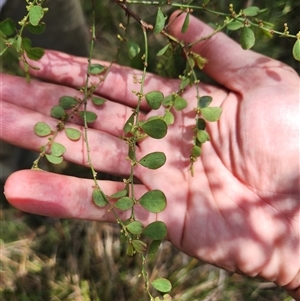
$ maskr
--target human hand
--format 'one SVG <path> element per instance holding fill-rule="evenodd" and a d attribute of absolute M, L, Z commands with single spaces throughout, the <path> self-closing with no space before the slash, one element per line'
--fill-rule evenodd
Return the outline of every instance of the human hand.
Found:
<path fill-rule="evenodd" d="M 222 88 L 200 83 L 202 94 L 213 96 L 213 105 L 222 107 L 223 111 L 220 122 L 207 125 L 212 141 L 203 145 L 203 153 L 195 165 L 195 177 L 190 176 L 189 159 L 191 146 L 195 92 L 193 88 L 187 89 L 183 96 L 191 101 L 185 112 L 176 112 L 176 122 L 168 130 L 167 136 L 162 140 L 146 139 L 138 143 L 137 158 L 153 151 L 163 151 L 167 157 L 167 163 L 157 171 L 137 167 L 135 175 L 142 183 L 135 186 L 136 195 L 141 195 L 150 189 L 161 189 L 167 197 L 168 203 L 166 210 L 158 214 L 148 214 L 141 209 L 137 216 L 145 225 L 157 219 L 164 221 L 168 227 L 168 239 L 178 248 L 189 255 L 231 271 L 236 271 L 251 276 L 259 276 L 285 287 L 296 299 L 300 301 L 299 216 L 299 105 L 299 77 L 293 70 L 279 62 L 250 51 L 243 51 L 239 45 L 220 33 L 209 40 L 194 46 L 193 51 L 198 52 L 210 61 L 203 70 L 224 87 Z M 49 51 L 40 62 L 36 63 L 41 69 L 32 73 L 47 82 L 34 81 L 29 85 L 22 79 L 2 74 L 1 139 L 19 146 L 38 150 L 44 139 L 37 137 L 32 130 L 36 122 L 43 121 L 55 126 L 56 121 L 49 117 L 50 109 L 62 95 L 79 96 L 78 87 L 83 86 L 87 60 Z M 112 214 L 95 206 L 92 200 L 93 181 L 43 172 L 28 170 L 17 172 L 10 176 L 5 185 L 5 195 L 10 203 L 21 210 L 43 215 L 104 221 L 115 221 Z M 90 145 L 94 167 L 99 171 L 123 176 L 129 171 L 129 162 L 123 159 L 127 156 L 127 146 L 119 137 L 122 133 L 123 126 L 136 102 L 136 97 L 131 91 L 137 87 L 133 82 L 133 75 L 141 75 L 139 71 L 115 65 L 103 85 L 95 92 L 109 100 L 99 111 L 96 107 L 90 109 L 97 111 L 98 118 L 89 131 Z M 193 17 L 186 35 L 180 32 L 184 16 L 180 16 L 171 26 L 171 33 L 179 39 L 189 43 L 213 30 Z M 80 164 L 86 165 L 86 154 L 82 143 L 68 141 L 60 134 L 57 141 L 66 145 L 65 159 Z M 161 90 L 166 96 L 178 88 L 178 81 L 165 79 L 149 74 L 144 91 Z M 108 196 L 123 187 L 123 183 L 103 181 L 99 184 Z M 142 118 L 150 117 L 152 113 L 144 103 Z M 126 213 L 120 213 L 122 218 L 127 218 Z M 83 129 L 75 119 L 78 129 Z"/>

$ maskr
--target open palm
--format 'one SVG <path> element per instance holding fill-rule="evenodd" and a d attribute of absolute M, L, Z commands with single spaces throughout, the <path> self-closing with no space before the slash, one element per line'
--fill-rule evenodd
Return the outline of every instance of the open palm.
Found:
<path fill-rule="evenodd" d="M 191 176 L 189 159 L 193 134 L 195 98 L 195 89 L 189 88 L 183 96 L 190 101 L 187 109 L 176 113 L 175 123 L 169 127 L 167 135 L 163 140 L 146 139 L 140 142 L 137 149 L 137 159 L 153 151 L 163 151 L 167 157 L 167 163 L 157 171 L 136 167 L 135 175 L 142 183 L 135 186 L 137 197 L 151 189 L 161 189 L 167 195 L 168 205 L 165 211 L 157 215 L 149 214 L 141 209 L 137 217 L 146 224 L 157 219 L 164 221 L 168 227 L 168 238 L 177 248 L 190 255 L 228 270 L 241 272 L 251 276 L 259 276 L 292 290 L 300 286 L 299 233 L 299 103 L 299 78 L 293 70 L 279 62 L 249 51 L 245 51 L 223 34 L 217 34 L 210 40 L 197 44 L 193 50 L 208 58 L 209 62 L 204 70 L 223 87 L 200 84 L 202 95 L 213 96 L 213 105 L 222 107 L 223 111 L 220 122 L 208 125 L 211 141 L 203 145 L 203 153 L 194 166 L 196 175 Z M 64 95 L 81 96 L 75 88 L 83 85 L 86 72 L 86 59 L 72 57 L 65 54 L 49 51 L 39 63 L 40 70 L 34 74 L 44 80 L 61 84 L 34 81 L 29 86 L 23 79 L 2 75 L 2 126 L 1 139 L 20 146 L 37 150 L 44 141 L 33 133 L 34 124 L 42 119 L 55 127 L 55 121 L 49 117 L 50 108 L 57 103 L 57 99 Z M 91 199 L 92 181 L 35 171 L 22 171 L 14 174 L 7 180 L 5 191 L 8 200 L 15 206 L 25 211 L 52 216 L 113 221 L 113 216 L 104 209 L 97 209 Z M 115 65 L 104 83 L 96 93 L 107 98 L 106 104 L 99 110 L 95 107 L 90 110 L 97 110 L 98 118 L 89 131 L 92 160 L 97 170 L 122 176 L 128 174 L 130 166 L 126 158 L 128 146 L 119 138 L 124 124 L 136 103 L 136 97 L 131 90 L 138 90 L 138 85 L 133 83 L 133 75 L 140 75 L 139 71 Z M 169 29 L 179 40 L 190 42 L 211 32 L 211 29 L 196 19 L 192 19 L 188 32 L 184 35 L 180 33 L 182 18 L 178 18 Z M 165 79 L 149 74 L 146 81 L 145 92 L 158 90 L 167 95 L 178 89 L 178 81 Z M 67 146 L 66 159 L 79 164 L 86 164 L 87 160 L 84 144 L 70 141 L 61 135 L 57 138 Z M 124 187 L 123 183 L 104 181 L 100 185 L 108 195 Z M 141 106 L 145 113 L 142 119 L 154 114 L 145 103 Z M 293 291 L 294 296 L 298 297 L 299 291 Z M 78 121 L 77 128 L 82 129 Z"/>

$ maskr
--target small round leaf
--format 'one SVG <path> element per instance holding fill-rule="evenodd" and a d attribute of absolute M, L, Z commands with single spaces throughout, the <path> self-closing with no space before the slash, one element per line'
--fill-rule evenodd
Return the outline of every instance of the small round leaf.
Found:
<path fill-rule="evenodd" d="M 254 33 L 251 28 L 245 26 L 242 30 L 241 33 L 240 39 L 240 43 L 243 49 L 245 50 L 249 49 L 253 47 L 255 43 L 255 37 Z"/>
<path fill-rule="evenodd" d="M 80 139 L 81 137 L 81 132 L 79 130 L 71 128 L 65 128 L 65 132 L 67 136 L 70 140 L 76 141 Z"/>
<path fill-rule="evenodd" d="M 127 189 L 123 189 L 123 190 L 118 191 L 109 197 L 111 198 L 115 198 L 117 199 L 123 197 L 127 195 L 128 191 Z"/>
<path fill-rule="evenodd" d="M 34 26 L 31 24 L 30 23 L 26 25 L 26 27 L 31 33 L 36 34 L 40 34 L 44 32 L 46 27 L 45 23 L 41 22 L 43 23 L 37 24 L 39 25 Z"/>
<path fill-rule="evenodd" d="M 38 47 L 34 47 L 32 48 L 26 49 L 26 54 L 31 60 L 35 60 L 35 61 L 39 60 L 43 56 L 45 52 L 43 48 Z"/>
<path fill-rule="evenodd" d="M 58 157 L 62 156 L 66 151 L 65 145 L 64 147 L 62 144 L 55 142 L 53 142 L 51 146 L 51 154 Z"/>
<path fill-rule="evenodd" d="M 173 114 L 169 111 L 166 111 L 163 117 L 163 120 L 167 123 L 165 124 L 169 125 L 173 124 L 175 119 Z"/>
<path fill-rule="evenodd" d="M 29 10 L 29 22 L 34 26 L 38 25 L 40 21 L 43 17 L 44 16 L 44 12 L 43 8 L 39 5 L 33 5 L 35 6 L 31 6 Z"/>
<path fill-rule="evenodd" d="M 203 130 L 198 130 L 197 133 L 197 139 L 202 143 L 203 143 L 210 140 L 210 137 L 207 131 Z"/>
<path fill-rule="evenodd" d="M 97 206 L 102 207 L 106 206 L 108 203 L 106 197 L 102 191 L 97 188 L 95 188 L 92 195 L 92 198 L 94 202 Z"/>
<path fill-rule="evenodd" d="M 89 74 L 93 75 L 97 75 L 102 73 L 105 69 L 106 68 L 102 65 L 98 64 L 91 64 L 89 68 Z"/>
<path fill-rule="evenodd" d="M 83 120 L 86 118 L 86 122 L 89 123 L 90 123 L 94 122 L 97 118 L 97 114 L 93 112 L 89 111 L 81 111 L 80 110 L 79 115 Z"/>
<path fill-rule="evenodd" d="M 54 106 L 51 110 L 51 116 L 55 118 L 59 119 L 63 118 L 66 114 L 64 108 L 62 106 L 58 105 L 56 106 Z"/>
<path fill-rule="evenodd" d="M 198 157 L 201 156 L 202 150 L 200 146 L 194 145 L 191 152 L 194 157 Z"/>
<path fill-rule="evenodd" d="M 176 97 L 175 100 L 174 105 L 175 109 L 179 111 L 180 110 L 182 110 L 186 108 L 188 104 L 188 103 L 184 98 L 180 97 Z"/>
<path fill-rule="evenodd" d="M 211 122 L 218 121 L 221 115 L 222 111 L 223 110 L 219 107 L 206 107 L 201 110 L 201 113 L 204 119 Z"/>
<path fill-rule="evenodd" d="M 300 39 L 297 39 L 297 40 L 294 45 L 292 50 L 293 56 L 295 60 L 300 61 Z"/>
<path fill-rule="evenodd" d="M 78 103 L 78 102 L 74 97 L 66 96 L 62 96 L 59 100 L 59 102 L 60 106 L 67 110 L 72 108 L 76 106 Z"/>
<path fill-rule="evenodd" d="M 151 223 L 144 229 L 143 234 L 147 237 L 153 240 L 160 240 L 164 238 L 167 234 L 167 227 L 163 222 L 159 221 L 156 221 Z"/>
<path fill-rule="evenodd" d="M 128 51 L 128 55 L 130 59 L 132 59 L 138 55 L 140 51 L 140 48 L 138 44 L 134 42 L 130 41 L 127 42 Z"/>
<path fill-rule="evenodd" d="M 166 208 L 167 202 L 166 197 L 162 191 L 158 190 L 152 190 L 150 191 L 145 193 L 139 200 L 140 205 L 148 211 L 150 212 L 157 213 L 161 212 Z"/>
<path fill-rule="evenodd" d="M 172 288 L 172 286 L 171 282 L 167 279 L 163 278 L 159 278 L 157 279 L 156 279 L 152 282 L 151 283 L 154 288 L 159 291 L 165 293 L 170 292 Z"/>
<path fill-rule="evenodd" d="M 157 109 L 160 107 L 164 99 L 164 96 L 162 92 L 158 91 L 154 91 L 147 93 L 145 96 L 146 100 L 148 104 L 151 108 L 156 110 Z"/>
<path fill-rule="evenodd" d="M 96 105 L 102 105 L 107 101 L 105 99 L 98 97 L 92 97 L 92 102 Z"/>
<path fill-rule="evenodd" d="M 166 157 L 164 153 L 162 152 L 155 152 L 148 154 L 142 158 L 139 162 L 141 165 L 150 169 L 157 169 L 164 165 L 166 161 Z"/>
<path fill-rule="evenodd" d="M 138 221 L 133 221 L 135 222 L 132 222 L 126 226 L 127 230 L 131 233 L 135 235 L 139 235 L 142 234 L 144 228 L 142 223 Z"/>
<path fill-rule="evenodd" d="M 246 16 L 248 16 L 253 17 L 257 15 L 260 11 L 259 7 L 253 6 L 249 7 L 248 7 L 243 10 L 243 14 Z"/>
<path fill-rule="evenodd" d="M 161 244 L 161 240 L 153 240 L 149 247 L 148 253 L 148 257 L 149 259 L 153 257 L 157 252 Z"/>
<path fill-rule="evenodd" d="M 156 139 L 160 139 L 164 137 L 167 133 L 167 125 L 165 121 L 161 119 L 152 119 L 142 124 L 141 127 L 144 132 L 151 137 Z"/>
<path fill-rule="evenodd" d="M 210 96 L 203 96 L 199 98 L 198 99 L 198 107 L 202 109 L 203 108 L 208 107 L 212 101 L 212 97 Z"/>
<path fill-rule="evenodd" d="M 47 136 L 51 134 L 52 131 L 51 130 L 50 126 L 44 122 L 39 122 L 35 125 L 34 130 L 35 134 L 41 137 Z"/>
<path fill-rule="evenodd" d="M 227 29 L 233 31 L 237 30 L 243 27 L 244 25 L 244 23 L 239 21 L 233 21 L 227 24 Z"/>
<path fill-rule="evenodd" d="M 117 208 L 123 211 L 129 210 L 133 206 L 134 202 L 131 198 L 125 196 L 125 197 L 120 198 L 120 199 L 113 205 Z"/>
<path fill-rule="evenodd" d="M 125 133 L 129 133 L 131 130 L 134 123 L 134 121 L 135 113 L 131 114 L 131 115 L 126 122 L 123 128 L 123 129 Z"/>
<path fill-rule="evenodd" d="M 15 22 L 10 18 L 8 18 L 0 22 L 0 30 L 6 37 L 10 36 L 14 34 L 16 29 Z"/>
<path fill-rule="evenodd" d="M 60 156 L 58 157 L 52 154 L 46 154 L 46 156 L 45 154 L 46 158 L 50 163 L 55 164 L 59 164 L 63 162 L 63 158 Z"/>

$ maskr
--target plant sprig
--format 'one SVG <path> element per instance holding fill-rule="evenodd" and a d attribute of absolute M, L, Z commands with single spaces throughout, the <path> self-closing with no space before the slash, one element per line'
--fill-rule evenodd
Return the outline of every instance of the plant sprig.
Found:
<path fill-rule="evenodd" d="M 120 226 L 121 239 L 126 245 L 126 253 L 130 256 L 139 255 L 141 259 L 141 273 L 146 291 L 151 301 L 162 299 L 153 296 L 153 288 L 164 294 L 163 300 L 171 300 L 169 293 L 173 287 L 168 279 L 162 278 L 155 279 L 150 283 L 147 267 L 148 260 L 154 256 L 167 233 L 167 225 L 159 220 L 145 226 L 137 217 L 136 212 L 137 205 L 151 213 L 158 214 L 167 208 L 167 199 L 163 191 L 156 189 L 150 190 L 140 197 L 136 196 L 134 175 L 137 166 L 159 171 L 168 159 L 162 151 L 154 151 L 145 155 L 141 158 L 137 158 L 136 154 L 137 144 L 144 139 L 162 139 L 166 136 L 168 129 L 176 120 L 176 112 L 185 110 L 189 102 L 184 98 L 184 94 L 187 89 L 195 89 L 195 98 L 193 138 L 190 144 L 190 172 L 194 176 L 194 164 L 202 153 L 202 145 L 212 139 L 207 129 L 207 123 L 216 122 L 221 118 L 222 109 L 218 107 L 210 106 L 213 100 L 211 96 L 202 95 L 196 70 L 202 70 L 207 62 L 206 58 L 194 52 L 192 46 L 204 40 L 208 40 L 218 32 L 224 30 L 235 31 L 240 30 L 240 42 L 243 49 L 251 49 L 256 41 L 253 28 L 259 29 L 270 36 L 274 34 L 296 39 L 292 52 L 295 59 L 300 61 L 300 32 L 296 35 L 291 35 L 286 23 L 283 32 L 272 30 L 270 24 L 259 19 L 258 15 L 264 11 L 256 7 L 249 7 L 236 13 L 233 6 L 229 6 L 228 12 L 218 12 L 208 8 L 210 0 L 202 1 L 199 5 L 188 3 L 165 1 L 113 0 L 125 13 L 127 17 L 126 25 L 120 24 L 122 33 L 117 36 L 120 43 L 115 59 L 107 66 L 92 63 L 96 34 L 95 11 L 95 1 L 91 0 L 93 8 L 90 49 L 84 86 L 80 88 L 83 97 L 64 96 L 59 99 L 58 104 L 51 109 L 51 116 L 59 120 L 53 130 L 46 122 L 39 122 L 35 125 L 34 132 L 41 137 L 47 137 L 46 143 L 41 147 L 39 156 L 33 163 L 33 168 L 38 170 L 40 160 L 45 157 L 48 161 L 54 164 L 60 164 L 67 149 L 64 145 L 56 141 L 58 134 L 63 131 L 71 141 L 84 140 L 87 156 L 87 164 L 91 171 L 94 183 L 92 197 L 94 204 L 100 208 L 105 208 L 114 214 L 116 221 Z M 88 102 L 101 107 L 106 101 L 94 95 L 95 91 L 101 90 L 101 85 L 105 80 L 110 71 L 112 65 L 117 59 L 123 46 L 127 47 L 127 52 L 130 59 L 136 58 L 144 47 L 144 52 L 141 56 L 143 64 L 141 77 L 133 76 L 133 81 L 139 85 L 138 91 L 132 91 L 136 97 L 136 106 L 124 125 L 122 139 L 129 149 L 126 159 L 130 162 L 129 176 L 123 180 L 124 188 L 110 195 L 106 195 L 99 184 L 91 153 L 89 141 L 89 124 L 93 123 L 98 117 L 96 113 L 88 110 Z M 165 95 L 160 91 L 144 91 L 149 61 L 149 47 L 148 42 L 150 34 L 161 35 L 168 41 L 157 54 L 158 57 L 174 53 L 175 49 L 179 49 L 186 59 L 185 68 L 179 77 L 178 88 L 169 95 Z M 26 0 L 28 13 L 18 24 L 22 27 L 18 30 L 10 18 L 0 23 L 1 41 L 5 46 L 0 54 L 4 53 L 8 48 L 12 47 L 16 50 L 24 64 L 27 79 L 29 79 L 29 69 L 34 67 L 27 62 L 27 57 L 31 59 L 39 59 L 43 54 L 43 50 L 31 46 L 30 41 L 23 37 L 23 32 L 25 27 L 36 33 L 41 33 L 45 27 L 42 19 L 47 10 L 43 5 L 45 1 L 41 0 Z M 168 25 L 162 7 L 164 5 L 180 9 L 185 18 L 181 29 L 183 33 L 188 30 L 191 16 L 195 10 L 201 10 L 224 18 L 223 23 L 215 28 L 211 34 L 204 36 L 189 44 L 185 44 L 168 33 Z M 151 24 L 145 21 L 128 6 L 135 5 L 157 5 L 155 23 Z M 132 19 L 139 24 L 142 33 L 144 45 L 140 47 L 138 43 L 128 38 L 127 33 Z M 152 110 L 164 109 L 163 115 L 152 116 L 146 120 L 140 120 L 141 104 L 145 100 Z M 83 131 L 68 126 L 69 119 L 78 115 L 83 121 Z M 120 219 L 120 212 L 129 211 L 129 218 L 125 220 Z M 98 82 L 92 82 L 91 76 Z"/>

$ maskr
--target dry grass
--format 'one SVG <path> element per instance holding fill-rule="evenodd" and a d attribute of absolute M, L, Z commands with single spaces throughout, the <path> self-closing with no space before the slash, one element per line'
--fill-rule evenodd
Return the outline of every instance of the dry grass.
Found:
<path fill-rule="evenodd" d="M 140 273 L 140 260 L 139 256 L 131 258 L 126 256 L 124 246 L 120 243 L 118 226 L 104 223 L 66 220 L 38 217 L 20 212 L 4 203 L 1 213 L 1 242 L 0 299 L 10 301 L 33 301 L 37 300 L 50 301 L 107 301 L 144 301 L 148 300 L 144 290 L 144 285 Z M 271 283 L 263 283 L 235 274 L 230 274 L 222 270 L 196 260 L 178 251 L 169 242 L 164 242 L 155 259 L 149 263 L 149 271 L 150 281 L 156 277 L 168 277 L 173 285 L 172 298 L 176 301 L 189 301 L 193 300 L 218 301 L 232 300 L 243 301 L 276 301 L 291 300 L 283 290 L 276 287 Z"/>

